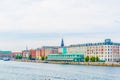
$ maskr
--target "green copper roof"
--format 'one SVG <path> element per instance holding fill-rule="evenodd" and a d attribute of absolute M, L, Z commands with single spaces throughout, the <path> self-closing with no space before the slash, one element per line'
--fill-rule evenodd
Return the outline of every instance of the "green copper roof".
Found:
<path fill-rule="evenodd" d="M 0 54 L 11 54 L 11 51 L 0 51 Z"/>
<path fill-rule="evenodd" d="M 77 53 L 68 53 L 64 54 L 48 54 L 51 55 L 83 55 L 85 54 Z"/>

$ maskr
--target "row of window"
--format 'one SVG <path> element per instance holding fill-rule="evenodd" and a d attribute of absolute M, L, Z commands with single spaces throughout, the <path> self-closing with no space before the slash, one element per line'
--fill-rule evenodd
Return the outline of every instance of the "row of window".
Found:
<path fill-rule="evenodd" d="M 104 55 L 106 56 L 100 55 L 96 55 L 99 57 L 115 57 L 115 58 L 120 56 L 117 55 L 113 55 L 115 56 L 109 55 Z"/>
<path fill-rule="evenodd" d="M 114 60 L 110 59 L 104 59 L 107 61 L 118 61 L 118 59 L 112 59 Z"/>
<path fill-rule="evenodd" d="M 87 49 L 87 51 L 119 51 L 119 49 Z M 78 51 L 80 51 L 79 49 Z"/>
<path fill-rule="evenodd" d="M 49 55 L 49 57 L 81 57 L 81 55 Z"/>
<path fill-rule="evenodd" d="M 68 47 L 68 50 L 80 50 L 93 49 L 109 49 L 107 48 L 112 49 L 119 49 L 120 47 L 104 47 L 106 48 L 102 47 L 91 47 L 87 48 L 81 48 L 83 49 L 79 48 L 71 48 L 69 49 Z"/>
<path fill-rule="evenodd" d="M 87 52 L 87 54 L 120 54 L 119 52 Z"/>

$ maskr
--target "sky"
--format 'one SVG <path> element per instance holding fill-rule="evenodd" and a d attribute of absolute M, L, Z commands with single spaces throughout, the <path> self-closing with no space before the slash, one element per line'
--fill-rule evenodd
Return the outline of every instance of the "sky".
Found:
<path fill-rule="evenodd" d="M 63 38 L 66 46 L 73 44 L 101 42 L 104 42 L 105 39 L 108 38 L 112 39 L 113 42 L 120 42 L 120 0 L 0 0 L 0 50 L 6 50 L 19 51 L 24 50 L 27 45 L 29 49 L 31 48 L 36 49 L 34 48 L 39 48 L 42 46 L 60 46 L 61 40 L 61 38 Z"/>

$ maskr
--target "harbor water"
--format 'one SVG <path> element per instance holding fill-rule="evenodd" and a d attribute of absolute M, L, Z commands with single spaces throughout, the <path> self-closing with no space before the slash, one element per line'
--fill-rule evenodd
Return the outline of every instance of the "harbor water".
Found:
<path fill-rule="evenodd" d="M 120 67 L 116 67 L 100 66 L 92 66 L 80 65 L 76 65 L 60 64 L 56 64 L 40 63 L 23 62 L 7 61 L 0 61 L 0 80 L 120 80 Z"/>

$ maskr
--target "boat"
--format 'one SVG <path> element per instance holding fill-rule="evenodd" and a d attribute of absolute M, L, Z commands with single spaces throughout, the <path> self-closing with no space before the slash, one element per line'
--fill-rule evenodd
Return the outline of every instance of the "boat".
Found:
<path fill-rule="evenodd" d="M 3 57 L 3 61 L 10 61 L 10 58 L 8 57 Z"/>

